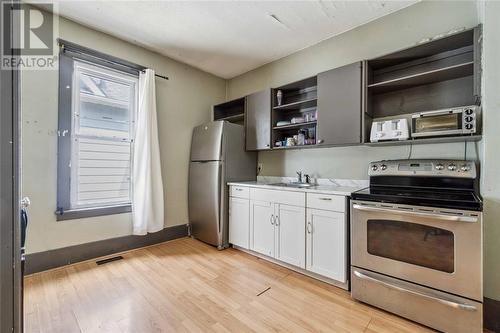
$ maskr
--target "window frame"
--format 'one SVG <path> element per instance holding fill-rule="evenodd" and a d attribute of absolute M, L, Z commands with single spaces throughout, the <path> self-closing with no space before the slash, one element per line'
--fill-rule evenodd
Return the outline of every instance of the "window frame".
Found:
<path fill-rule="evenodd" d="M 127 61 L 122 65 L 116 63 L 116 58 L 110 56 L 113 62 L 103 58 L 103 54 L 99 53 L 97 57 L 83 53 L 68 52 L 61 48 L 59 60 L 59 116 L 58 135 L 57 202 L 56 217 L 57 221 L 132 212 L 131 202 L 111 205 L 71 208 L 72 182 L 76 178 L 71 176 L 77 168 L 71 168 L 73 139 L 75 131 L 73 115 L 75 99 L 74 95 L 79 93 L 78 81 L 76 83 L 75 65 L 82 63 L 87 67 L 98 69 L 98 72 L 106 74 L 115 81 L 119 79 L 123 81 L 121 77 L 117 78 L 116 75 L 127 75 L 135 84 L 134 111 L 130 116 L 129 140 L 131 144 L 131 166 L 130 185 L 132 189 L 132 170 L 134 126 L 138 107 L 138 76 L 140 69 L 128 67 Z M 70 43 L 73 52 L 75 45 Z M 129 197 L 132 199 L 132 190 Z M 90 49 L 81 48 L 85 51 Z"/>

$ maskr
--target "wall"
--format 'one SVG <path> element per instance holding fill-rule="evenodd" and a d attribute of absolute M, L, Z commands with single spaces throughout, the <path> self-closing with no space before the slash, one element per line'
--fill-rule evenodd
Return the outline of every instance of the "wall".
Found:
<path fill-rule="evenodd" d="M 484 220 L 485 251 L 484 255 L 485 277 L 485 295 L 500 301 L 500 248 L 498 244 L 500 237 L 500 172 L 498 167 L 500 163 L 499 149 L 500 145 L 500 135 L 499 131 L 500 119 L 500 37 L 499 33 L 500 29 L 500 2 L 494 1 L 481 2 L 483 22 L 483 101 L 484 117 L 483 126 L 484 138 L 482 142 L 482 182 L 481 186 L 484 203 Z"/>
<path fill-rule="evenodd" d="M 426 38 L 460 28 L 472 28 L 480 22 L 476 2 L 470 1 L 451 2 L 443 1 L 424 1 L 417 4 L 322 42 L 313 46 L 229 80 L 227 89 L 229 100 L 269 87 L 274 87 L 315 75 L 320 72 L 361 60 L 377 57 L 404 48 L 409 47 Z M 498 126 L 500 119 L 498 89 L 500 85 L 498 62 L 500 41 L 498 35 L 499 28 L 498 17 L 498 2 L 487 2 L 485 33 L 485 64 L 485 136 L 484 143 L 468 143 L 467 148 L 467 159 L 476 159 L 485 156 L 481 164 L 483 169 L 483 184 L 482 189 L 485 200 L 485 233 L 486 237 L 485 260 L 485 296 L 500 300 L 500 255 L 496 243 L 500 237 L 500 227 L 495 220 L 500 214 L 500 174 L 495 166 L 500 164 L 498 152 L 499 141 Z M 362 179 L 367 179 L 367 166 L 370 161 L 389 159 L 408 158 L 411 146 L 375 147 L 355 146 L 315 149 L 259 152 L 259 163 L 263 164 L 262 175 L 275 176 L 295 176 L 295 170 L 301 170 L 317 177 Z M 432 145 L 413 145 L 411 158 L 465 158 L 464 142 Z"/>
<path fill-rule="evenodd" d="M 475 27 L 478 23 L 476 6 L 474 2 L 422 2 L 327 40 L 291 55 L 229 80 L 227 89 L 229 99 L 239 97 L 269 87 L 273 87 L 305 78 L 326 70 L 362 60 L 377 57 L 404 48 L 409 47 L 424 39 L 455 29 Z M 263 164 L 262 175 L 274 175 L 295 176 L 295 170 L 301 170 L 319 177 L 367 179 L 367 162 L 383 159 L 407 158 L 409 154 L 409 146 L 389 147 L 346 147 L 266 152 L 259 153 L 259 162 Z M 464 158 L 464 143 L 454 144 L 424 145 L 415 145 L 412 149 L 412 157 L 432 157 Z M 468 143 L 468 157 L 476 158 L 476 144 Z"/>
<path fill-rule="evenodd" d="M 170 80 L 156 79 L 160 148 L 165 200 L 165 226 L 172 226 L 187 223 L 187 194 L 188 164 L 192 127 L 210 119 L 210 106 L 225 100 L 225 81 L 217 77 L 110 36 L 82 26 L 66 19 L 60 18 L 59 34 L 61 38 L 155 69 L 157 73 L 169 76 Z M 30 223 L 27 239 L 27 252 L 32 253 L 121 236 L 130 235 L 132 230 L 130 214 L 122 214 L 76 220 L 56 221 L 54 213 L 56 209 L 57 161 L 58 87 L 58 71 L 23 71 L 22 76 L 22 189 L 23 195 L 30 197 L 32 204 L 29 211 Z"/>

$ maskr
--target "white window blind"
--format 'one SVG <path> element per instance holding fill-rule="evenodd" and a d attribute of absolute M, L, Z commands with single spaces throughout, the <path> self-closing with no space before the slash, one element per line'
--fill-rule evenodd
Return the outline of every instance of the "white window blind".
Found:
<path fill-rule="evenodd" d="M 102 207 L 126 204 L 131 202 L 131 165 L 133 149 L 133 127 L 137 104 L 137 78 L 128 74 L 81 62 L 75 61 L 73 75 L 72 118 L 71 169 L 70 200 L 71 209 Z"/>

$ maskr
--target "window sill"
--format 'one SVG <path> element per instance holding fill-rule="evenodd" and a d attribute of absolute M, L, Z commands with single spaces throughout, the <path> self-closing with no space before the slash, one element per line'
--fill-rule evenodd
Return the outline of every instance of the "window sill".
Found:
<path fill-rule="evenodd" d="M 130 203 L 126 205 L 112 206 L 81 209 L 70 210 L 66 210 L 62 212 L 58 211 L 55 212 L 57 221 L 86 218 L 93 217 L 103 216 L 117 214 L 127 213 L 132 211 L 132 207 Z"/>

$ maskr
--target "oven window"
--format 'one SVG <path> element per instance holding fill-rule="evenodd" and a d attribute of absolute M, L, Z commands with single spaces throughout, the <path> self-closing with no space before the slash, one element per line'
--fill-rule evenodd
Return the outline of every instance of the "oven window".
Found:
<path fill-rule="evenodd" d="M 454 113 L 452 114 L 438 115 L 430 117 L 423 117 L 414 119 L 414 133 L 421 133 L 441 131 L 461 129 L 461 113 Z"/>
<path fill-rule="evenodd" d="M 391 259 L 450 273 L 454 272 L 454 235 L 452 232 L 442 229 L 419 224 L 390 220 L 367 220 L 367 247 L 370 254 Z"/>

